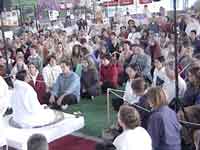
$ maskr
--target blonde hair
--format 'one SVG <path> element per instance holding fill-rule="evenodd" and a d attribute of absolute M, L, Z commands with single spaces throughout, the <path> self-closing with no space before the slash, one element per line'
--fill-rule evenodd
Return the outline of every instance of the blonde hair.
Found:
<path fill-rule="evenodd" d="M 141 125 L 140 116 L 138 112 L 134 107 L 126 105 L 124 105 L 120 107 L 119 114 L 119 118 L 122 123 L 127 127 L 125 128 L 132 129 L 133 129 Z"/>
<path fill-rule="evenodd" d="M 153 87 L 149 89 L 146 94 L 148 100 L 152 103 L 154 108 L 158 108 L 165 105 L 168 105 L 168 103 L 166 95 L 164 91 L 161 87 Z"/>

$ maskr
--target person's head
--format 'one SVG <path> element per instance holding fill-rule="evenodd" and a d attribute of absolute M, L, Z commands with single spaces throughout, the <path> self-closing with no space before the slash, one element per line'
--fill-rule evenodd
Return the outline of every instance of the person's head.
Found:
<path fill-rule="evenodd" d="M 140 117 L 139 114 L 135 108 L 131 106 L 126 105 L 122 105 L 124 106 L 121 106 L 119 111 L 118 114 L 118 121 L 119 125 L 124 129 L 122 130 L 130 129 L 134 129 L 139 126 L 141 125 Z"/>
<path fill-rule="evenodd" d="M 162 68 L 164 61 L 165 63 L 165 59 L 162 55 L 161 57 L 159 57 L 154 60 L 154 64 L 155 68 L 159 69 Z"/>
<path fill-rule="evenodd" d="M 165 92 L 164 91 L 161 87 L 153 87 L 149 89 L 146 94 L 145 94 L 148 100 L 150 106 L 155 109 L 159 108 L 163 106 L 168 105 L 168 103 Z"/>
<path fill-rule="evenodd" d="M 17 71 L 16 78 L 18 80 L 28 82 L 30 81 L 30 78 L 27 71 L 26 70 L 22 70 L 18 72 Z"/>
<path fill-rule="evenodd" d="M 57 49 L 58 47 L 58 52 L 63 52 L 63 48 L 64 50 L 63 45 L 61 42 L 58 42 Z"/>
<path fill-rule="evenodd" d="M 121 34 L 122 33 L 126 32 L 126 26 L 121 26 L 120 29 Z"/>
<path fill-rule="evenodd" d="M 72 56 L 80 56 L 80 52 L 81 46 L 79 45 L 74 45 L 72 49 Z"/>
<path fill-rule="evenodd" d="M 135 21 L 131 19 L 128 21 L 129 28 L 130 27 L 134 27 L 135 25 Z"/>
<path fill-rule="evenodd" d="M 62 71 L 64 74 L 68 74 L 70 71 L 71 66 L 71 62 L 68 58 L 68 60 L 62 60 L 60 64 Z"/>
<path fill-rule="evenodd" d="M 126 51 L 130 50 L 130 42 L 126 41 L 125 41 L 123 45 L 124 51 Z"/>
<path fill-rule="evenodd" d="M 200 66 L 198 65 L 195 65 L 191 66 L 191 67 L 188 71 L 188 79 L 191 84 L 197 88 L 200 88 Z"/>
<path fill-rule="evenodd" d="M 167 63 L 165 67 L 165 72 L 167 76 L 170 80 L 175 80 L 175 66 L 176 68 L 175 63 L 174 61 L 171 61 Z"/>
<path fill-rule="evenodd" d="M 47 140 L 45 136 L 40 134 L 36 134 L 32 135 L 28 140 L 27 145 L 27 150 L 48 150 L 48 144 Z"/>
<path fill-rule="evenodd" d="M 195 41 L 197 34 L 196 30 L 192 30 L 190 33 L 190 37 L 193 41 L 194 39 Z"/>
<path fill-rule="evenodd" d="M 106 54 L 102 56 L 102 63 L 104 66 L 108 66 L 110 64 L 111 56 L 110 54 Z"/>
<path fill-rule="evenodd" d="M 96 69 L 95 64 L 92 62 L 93 61 L 88 58 L 83 58 L 85 59 L 81 60 L 81 63 L 84 70 L 92 69 Z"/>
<path fill-rule="evenodd" d="M 145 82 L 143 78 L 138 78 L 134 80 L 133 79 L 131 86 L 133 91 L 136 95 L 140 96 L 144 95 L 145 89 Z"/>
<path fill-rule="evenodd" d="M 22 56 L 17 56 L 16 59 L 16 64 L 21 65 L 25 64 L 24 63 L 24 57 Z"/>
<path fill-rule="evenodd" d="M 29 72 L 30 74 L 34 76 L 36 75 L 38 71 L 35 64 L 34 63 L 30 63 L 28 64 Z"/>
<path fill-rule="evenodd" d="M 30 54 L 33 55 L 33 56 L 37 54 L 37 49 L 36 51 L 37 47 L 38 46 L 32 45 L 30 48 Z"/>
<path fill-rule="evenodd" d="M 56 56 L 54 55 L 50 55 L 47 60 L 48 62 L 51 66 L 55 66 L 57 62 L 56 60 Z"/>
<path fill-rule="evenodd" d="M 136 66 L 134 65 L 129 65 L 125 68 L 127 69 L 125 70 L 128 75 L 130 80 L 135 78 L 137 73 Z"/>

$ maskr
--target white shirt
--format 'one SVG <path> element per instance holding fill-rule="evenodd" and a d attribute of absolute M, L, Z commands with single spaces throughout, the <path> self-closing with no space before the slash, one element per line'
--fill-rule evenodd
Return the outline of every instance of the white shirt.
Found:
<path fill-rule="evenodd" d="M 13 109 L 13 117 L 14 121 L 18 123 L 22 128 L 31 128 L 33 127 L 46 125 L 54 121 L 55 119 L 55 115 L 53 111 L 49 109 L 43 109 L 45 108 L 41 105 L 40 104 L 37 98 L 37 94 L 33 88 L 27 83 L 22 81 L 16 80 L 14 83 L 14 87 L 12 96 L 11 97 L 11 105 Z"/>
<path fill-rule="evenodd" d="M 48 64 L 45 68 L 44 66 L 43 72 L 42 72 L 45 83 L 48 88 L 53 86 L 53 85 L 56 81 L 57 78 L 62 71 L 60 66 L 56 65 L 55 66 L 51 66 Z"/>
<path fill-rule="evenodd" d="M 153 74 L 153 86 L 156 86 L 156 81 L 158 76 L 161 80 L 165 81 L 167 77 L 166 78 L 165 67 L 163 67 L 163 69 L 162 67 L 159 71 L 156 67 Z"/>
<path fill-rule="evenodd" d="M 137 39 L 140 39 L 141 38 L 141 34 L 138 32 L 134 32 L 136 33 L 129 33 L 128 38 L 129 41 L 133 44 L 137 44 Z"/>
<path fill-rule="evenodd" d="M 140 127 L 136 127 L 135 129 L 131 130 L 127 130 L 125 131 L 121 134 L 114 140 L 113 144 L 116 148 L 118 150 L 152 150 L 152 141 L 150 136 L 146 130 L 144 128 Z"/>
<path fill-rule="evenodd" d="M 133 104 L 138 102 L 140 97 L 135 95 L 135 93 L 133 91 L 131 86 L 132 82 L 133 81 L 128 80 L 130 81 L 127 81 L 125 89 L 125 94 L 124 92 L 123 100 L 129 103 L 129 104 Z"/>
<path fill-rule="evenodd" d="M 175 88 L 176 90 L 175 80 L 170 80 L 168 77 L 167 80 L 166 79 L 163 85 L 163 90 L 164 90 L 168 100 L 168 102 L 171 102 L 176 96 L 176 92 Z M 187 88 L 186 82 L 179 76 L 178 78 L 179 86 L 179 96 L 180 98 L 183 97 L 185 92 Z"/>
<path fill-rule="evenodd" d="M 8 86 L 4 79 L 0 76 L 0 134 L 1 132 L 0 137 L 0 147 L 1 147 L 5 145 L 6 145 L 6 139 L 5 137 L 6 133 L 4 133 L 3 118 L 3 116 L 7 109 L 8 105 L 9 98 L 8 100 L 7 98 L 9 93 Z"/>

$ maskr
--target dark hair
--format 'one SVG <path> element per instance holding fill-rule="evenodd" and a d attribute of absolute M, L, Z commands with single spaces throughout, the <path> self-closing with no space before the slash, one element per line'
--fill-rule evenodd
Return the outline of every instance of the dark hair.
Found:
<path fill-rule="evenodd" d="M 61 60 L 60 64 L 65 64 L 67 66 L 71 67 L 72 64 L 70 59 L 65 59 Z"/>
<path fill-rule="evenodd" d="M 133 80 L 131 85 L 132 89 L 133 90 L 138 93 L 146 91 L 145 90 L 145 82 L 143 78 L 138 78 L 134 80 Z"/>
<path fill-rule="evenodd" d="M 27 77 L 27 71 L 26 70 L 22 70 L 18 72 L 17 71 L 16 78 L 16 79 L 21 81 L 25 81 L 26 75 Z"/>
<path fill-rule="evenodd" d="M 45 136 L 40 134 L 33 134 L 28 140 L 27 145 L 27 149 L 30 150 L 48 150 L 48 144 L 47 140 Z"/>
<path fill-rule="evenodd" d="M 197 31 L 196 30 L 192 30 L 190 31 L 196 35 L 197 33 Z"/>
<path fill-rule="evenodd" d="M 73 46 L 72 51 L 72 58 L 74 56 L 79 57 L 80 55 L 80 53 L 81 49 L 80 51 L 81 47 L 79 44 L 77 44 Z M 76 53 L 76 48 L 78 48 L 78 53 Z"/>
<path fill-rule="evenodd" d="M 126 105 L 124 105 L 120 107 L 119 114 L 119 118 L 122 123 L 127 127 L 125 128 L 132 129 L 133 129 L 141 125 L 140 116 L 138 112 L 134 107 Z"/>
<path fill-rule="evenodd" d="M 164 56 L 159 56 L 161 57 L 156 58 L 159 62 L 164 63 L 165 61 L 165 60 Z"/>
<path fill-rule="evenodd" d="M 108 52 L 107 54 L 102 55 L 101 59 L 104 59 L 111 60 L 112 56 L 112 54 L 111 56 Z"/>
<path fill-rule="evenodd" d="M 56 56 L 53 54 L 47 57 L 47 62 L 49 63 L 51 59 L 55 59 L 56 61 Z"/>

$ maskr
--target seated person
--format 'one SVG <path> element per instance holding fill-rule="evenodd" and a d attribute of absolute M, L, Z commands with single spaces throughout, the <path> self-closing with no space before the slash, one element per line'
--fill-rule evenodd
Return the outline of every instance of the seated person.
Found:
<path fill-rule="evenodd" d="M 165 67 L 166 80 L 164 81 L 163 88 L 165 93 L 167 97 L 168 102 L 170 103 L 175 99 L 176 95 L 176 87 L 175 80 L 176 82 L 175 71 L 175 64 L 172 60 L 172 62 L 168 62 Z M 178 77 L 179 89 L 179 93 L 178 93 L 180 98 L 182 98 L 183 97 L 185 92 L 187 88 L 186 82 L 184 81 L 180 75 Z"/>
<path fill-rule="evenodd" d="M 58 108 L 60 108 L 60 107 L 64 110 L 69 106 L 67 105 L 75 104 L 79 102 L 80 98 L 80 78 L 77 74 L 70 70 L 71 64 L 70 60 L 64 60 L 60 63 L 62 71 L 62 72 L 58 77 L 55 84 L 54 84 L 51 92 L 51 96 L 49 102 L 54 106 Z"/>
<path fill-rule="evenodd" d="M 125 105 L 121 107 L 118 114 L 118 121 L 119 125 L 123 128 L 123 132 L 118 136 L 116 138 L 113 143 L 117 150 L 134 150 L 132 149 L 139 150 L 152 150 L 152 143 L 151 138 L 147 131 L 144 128 L 140 127 L 140 118 L 139 114 L 135 108 L 127 105 Z"/>
<path fill-rule="evenodd" d="M 118 112 L 121 105 L 125 103 L 132 104 L 139 101 L 138 100 L 136 97 L 137 97 L 135 93 L 132 88 L 132 84 L 136 78 L 138 78 L 140 76 L 138 72 L 137 71 L 137 66 L 135 65 L 128 65 L 126 68 L 126 72 L 128 75 L 129 79 L 126 83 L 125 90 L 124 94 L 123 99 L 118 98 L 114 98 L 112 101 L 112 102 L 114 109 L 114 110 Z M 137 81 L 136 84 L 138 84 Z"/>
<path fill-rule="evenodd" d="M 91 59 L 85 59 L 81 62 L 83 69 L 82 68 L 81 79 L 81 95 L 82 97 L 93 98 L 99 94 L 99 90 L 100 90 L 98 74 L 97 70 L 94 64 L 89 60 Z"/>
<path fill-rule="evenodd" d="M 37 94 L 35 91 L 28 83 L 30 79 L 27 73 L 27 71 L 24 70 L 20 71 L 16 74 L 16 81 L 14 82 L 14 86 L 13 93 L 11 97 L 11 104 L 13 111 L 13 116 L 12 120 L 16 127 L 23 128 L 31 128 L 38 127 L 50 124 L 50 123 L 54 122 L 56 117 L 53 111 L 49 109 L 45 109 L 44 106 L 40 105 L 39 100 L 38 102 Z"/>
<path fill-rule="evenodd" d="M 182 101 L 185 107 L 194 105 L 199 104 L 200 104 L 200 66 L 193 65 L 188 71 L 188 80 L 187 89 L 183 97 Z"/>
<path fill-rule="evenodd" d="M 153 87 L 148 90 L 146 94 L 148 101 L 150 105 L 153 109 L 152 113 L 149 119 L 148 120 L 148 132 L 150 135 L 152 139 L 152 145 L 154 150 L 181 150 L 181 134 L 180 136 L 181 127 L 180 123 L 178 121 L 176 113 L 171 109 L 168 106 L 168 102 L 165 93 L 162 88 L 158 87 Z"/>
<path fill-rule="evenodd" d="M 155 59 L 154 62 L 154 66 L 155 68 L 153 72 L 153 81 L 152 85 L 155 86 L 162 86 L 164 83 L 166 75 L 165 72 L 165 68 L 163 64 L 165 60 L 163 56 L 160 57 Z"/>
<path fill-rule="evenodd" d="M 35 65 L 36 64 L 31 63 L 28 65 L 29 71 L 29 72 L 31 80 L 30 79 L 29 84 L 33 87 L 37 94 L 39 102 L 41 103 L 39 104 L 44 104 L 46 103 L 45 100 L 46 87 L 42 74 L 40 74 L 38 70 Z"/>
<path fill-rule="evenodd" d="M 118 84 L 118 70 L 116 64 L 113 64 L 109 61 L 111 61 L 111 56 L 108 54 L 106 54 L 102 56 L 102 63 L 100 67 L 100 83 L 102 90 L 105 93 L 106 92 L 108 88 L 116 88 Z"/>
<path fill-rule="evenodd" d="M 59 65 L 56 64 L 56 56 L 52 55 L 50 56 L 49 56 L 48 60 L 47 58 L 48 64 L 43 68 L 43 72 L 42 72 L 45 83 L 47 88 L 47 92 L 49 92 L 52 88 L 53 84 L 55 83 L 57 78 L 62 71 Z"/>
<path fill-rule="evenodd" d="M 40 134 L 34 134 L 28 139 L 27 146 L 27 150 L 48 150 L 48 143 L 46 137 Z"/>

